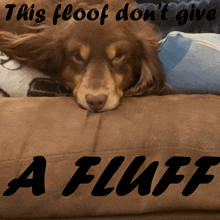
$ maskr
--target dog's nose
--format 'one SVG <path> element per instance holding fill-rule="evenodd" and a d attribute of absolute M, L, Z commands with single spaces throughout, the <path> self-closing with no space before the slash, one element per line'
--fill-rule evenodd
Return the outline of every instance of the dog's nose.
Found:
<path fill-rule="evenodd" d="M 96 95 L 98 96 L 90 95 L 90 94 L 86 96 L 86 101 L 89 107 L 92 111 L 97 112 L 101 110 L 102 110 L 102 109 L 106 103 L 107 99 L 107 95 L 102 94 L 100 95 Z"/>

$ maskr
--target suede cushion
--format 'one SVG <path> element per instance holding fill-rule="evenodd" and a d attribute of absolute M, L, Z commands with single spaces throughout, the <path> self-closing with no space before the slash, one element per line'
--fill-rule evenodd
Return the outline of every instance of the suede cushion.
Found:
<path fill-rule="evenodd" d="M 203 156 L 220 157 L 220 97 L 212 95 L 175 95 L 170 96 L 156 97 L 126 98 L 116 110 L 97 114 L 88 112 L 78 107 L 74 99 L 70 98 L 4 98 L 0 99 L 0 202 L 0 217 L 34 218 L 58 217 L 62 218 L 82 216 L 142 215 L 153 213 L 181 211 L 220 211 L 220 165 L 212 166 L 207 173 L 215 177 L 209 184 L 202 184 L 189 196 L 183 197 L 182 191 L 197 169 L 195 162 Z M 117 196 L 115 189 L 125 171 L 133 160 L 139 156 L 145 156 L 146 160 L 137 173 L 139 176 L 153 161 L 158 161 L 159 165 L 154 176 L 150 194 L 145 196 L 139 196 L 137 188 L 125 196 Z M 20 188 L 12 196 L 2 196 L 8 188 L 8 183 L 22 174 L 33 161 L 34 156 L 44 156 L 47 162 L 45 176 L 45 194 L 38 196 L 33 196 L 31 188 Z M 173 156 L 183 156 L 192 158 L 190 164 L 182 167 L 178 172 L 186 177 L 178 184 L 171 184 L 161 196 L 153 196 L 152 191 L 167 169 L 165 162 Z M 63 190 L 77 169 L 75 162 L 84 156 L 94 156 L 102 158 L 100 164 L 90 168 L 88 174 L 94 175 L 94 179 L 89 184 L 81 184 L 74 193 L 66 197 L 62 196 Z M 113 191 L 108 196 L 96 197 L 91 195 L 93 188 L 108 164 L 113 158 L 123 156 L 125 160 L 105 188 L 114 187 Z"/>

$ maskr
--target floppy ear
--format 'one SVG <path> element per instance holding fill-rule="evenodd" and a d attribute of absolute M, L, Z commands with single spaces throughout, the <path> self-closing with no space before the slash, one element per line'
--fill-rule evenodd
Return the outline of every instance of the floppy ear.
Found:
<path fill-rule="evenodd" d="M 30 33 L 19 35 L 13 34 L 9 32 L 0 31 L 0 51 L 4 53 L 12 59 L 18 61 L 22 64 L 41 70 L 44 74 L 55 75 L 59 67 L 62 63 L 61 57 L 60 53 L 62 52 L 60 48 L 59 43 L 55 41 L 49 37 L 43 32 L 37 33 Z"/>
<path fill-rule="evenodd" d="M 109 9 L 115 9 L 119 10 L 124 8 L 125 4 L 129 3 L 129 12 L 132 8 L 133 11 L 136 7 L 137 9 L 137 2 L 134 0 L 104 0 L 105 5 L 106 4 L 109 4 Z"/>
<path fill-rule="evenodd" d="M 136 96 L 156 94 L 160 94 L 163 92 L 165 84 L 165 76 L 161 68 L 161 66 L 160 61 L 158 56 L 159 48 L 159 41 L 160 39 L 156 33 L 153 28 L 154 27 L 152 24 L 148 24 L 146 23 L 144 27 L 141 27 L 136 30 L 136 38 L 139 44 L 140 53 L 141 67 L 140 77 L 139 80 L 136 85 L 127 91 L 126 96 Z"/>

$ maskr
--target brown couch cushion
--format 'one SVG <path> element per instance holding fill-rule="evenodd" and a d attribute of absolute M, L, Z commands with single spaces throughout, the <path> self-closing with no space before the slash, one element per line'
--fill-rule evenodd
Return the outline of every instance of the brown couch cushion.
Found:
<path fill-rule="evenodd" d="M 208 170 L 207 175 L 214 175 L 214 179 L 208 184 L 200 184 L 196 190 L 189 196 L 183 196 L 182 191 L 198 168 L 194 163 L 203 156 L 220 157 L 220 97 L 212 95 L 172 95 L 174 96 L 130 98 L 124 99 L 121 105 L 115 110 L 97 114 L 88 112 L 78 107 L 73 98 L 0 98 L 0 213 L 0 217 L 19 217 L 34 218 L 59 217 L 64 218 L 82 216 L 142 215 L 156 212 L 193 211 L 220 211 L 220 165 L 213 166 Z M 159 164 L 154 175 L 150 193 L 144 196 L 138 195 L 138 187 L 128 194 L 124 196 L 117 195 L 116 190 L 118 184 L 125 171 L 134 159 L 139 156 L 145 156 L 146 158 L 135 178 L 143 172 L 152 163 L 158 160 Z M 19 177 L 28 167 L 32 163 L 35 156 L 42 156 L 46 158 L 45 188 L 46 192 L 39 196 L 34 196 L 31 188 L 19 188 L 12 196 L 2 196 L 8 188 L 8 183 L 12 180 Z M 94 175 L 94 179 L 89 184 L 80 184 L 74 193 L 68 196 L 63 196 L 62 192 L 78 168 L 75 164 L 83 156 L 101 157 L 101 162 L 97 165 L 90 168 L 87 174 Z M 192 158 L 189 164 L 180 168 L 177 174 L 184 175 L 184 179 L 178 184 L 172 184 L 159 196 L 152 195 L 153 190 L 168 168 L 164 163 L 175 156 Z M 124 161 L 105 188 L 115 187 L 113 191 L 107 196 L 92 196 L 91 193 L 101 175 L 111 160 L 120 156 L 124 157 Z"/>

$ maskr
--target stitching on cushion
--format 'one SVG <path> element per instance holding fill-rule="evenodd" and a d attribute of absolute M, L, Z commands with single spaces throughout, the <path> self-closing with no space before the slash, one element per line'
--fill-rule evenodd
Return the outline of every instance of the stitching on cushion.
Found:
<path fill-rule="evenodd" d="M 220 47 L 213 44 L 207 41 L 195 39 L 194 41 L 198 43 L 208 47 L 214 49 L 218 51 L 220 51 Z"/>

